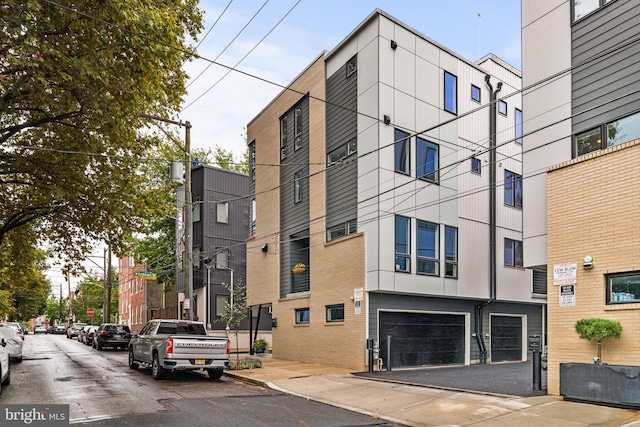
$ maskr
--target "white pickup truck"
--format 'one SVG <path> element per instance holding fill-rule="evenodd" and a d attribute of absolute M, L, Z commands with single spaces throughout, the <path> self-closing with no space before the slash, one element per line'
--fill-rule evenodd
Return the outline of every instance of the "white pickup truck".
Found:
<path fill-rule="evenodd" d="M 210 379 L 220 379 L 223 373 L 224 368 L 228 366 L 230 350 L 230 340 L 225 336 L 211 336 L 207 335 L 204 324 L 200 322 L 181 320 L 155 319 L 146 323 L 139 333 L 133 332 L 128 348 L 130 369 L 137 369 L 140 365 L 151 367 L 153 379 L 164 379 L 171 373 L 178 370 L 206 370 Z"/>

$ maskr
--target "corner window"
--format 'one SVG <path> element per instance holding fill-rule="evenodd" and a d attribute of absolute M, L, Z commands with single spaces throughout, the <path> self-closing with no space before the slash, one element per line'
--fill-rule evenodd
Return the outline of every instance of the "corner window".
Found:
<path fill-rule="evenodd" d="M 409 163 L 410 161 L 410 139 L 409 134 L 401 130 L 395 129 L 395 135 L 394 133 L 395 143 L 395 171 L 409 175 L 410 175 Z"/>
<path fill-rule="evenodd" d="M 507 116 L 507 105 L 506 101 L 500 100 L 498 100 L 497 105 L 497 111 L 502 115 Z"/>
<path fill-rule="evenodd" d="M 458 249 L 457 245 L 458 241 L 458 229 L 450 226 L 445 226 L 445 277 L 456 278 L 458 277 Z"/>
<path fill-rule="evenodd" d="M 395 271 L 410 272 L 410 235 L 411 229 L 410 222 L 410 218 L 399 216 L 395 216 Z"/>
<path fill-rule="evenodd" d="M 432 275 L 439 275 L 439 225 L 434 223 L 417 220 L 417 273 Z"/>
<path fill-rule="evenodd" d="M 445 71 L 444 74 L 444 109 L 449 112 L 453 114 L 457 114 L 457 77 L 449 72 Z"/>
<path fill-rule="evenodd" d="M 326 306 L 326 322 L 344 322 L 344 304 L 338 304 Z"/>
<path fill-rule="evenodd" d="M 474 85 L 471 85 L 471 99 L 479 103 L 481 102 L 481 89 L 478 87 Z"/>
<path fill-rule="evenodd" d="M 481 160 L 475 157 L 472 157 L 471 160 L 471 172 L 478 174 L 481 174 Z"/>
<path fill-rule="evenodd" d="M 287 133 L 288 131 L 287 120 L 287 116 L 285 116 L 280 119 L 280 138 L 281 156 L 281 160 L 286 159 L 287 155 L 287 147 L 288 137 Z"/>
<path fill-rule="evenodd" d="M 216 216 L 217 223 L 221 223 L 228 224 L 228 215 L 229 203 L 227 202 L 218 202 L 217 205 L 217 218 Z"/>
<path fill-rule="evenodd" d="M 523 144 L 522 136 L 523 138 L 523 120 L 522 111 L 516 108 L 515 111 L 515 142 L 519 144 Z"/>
<path fill-rule="evenodd" d="M 504 240 L 504 265 L 511 267 L 523 267 L 523 248 L 522 243 L 523 242 L 506 238 Z"/>
<path fill-rule="evenodd" d="M 296 309 L 295 312 L 295 323 L 298 324 L 308 324 L 310 321 L 310 313 L 309 308 L 302 308 L 300 309 Z"/>
<path fill-rule="evenodd" d="M 504 201 L 505 205 L 522 208 L 523 195 L 522 194 L 522 176 L 507 170 L 505 170 L 504 175 Z"/>
<path fill-rule="evenodd" d="M 607 276 L 607 304 L 617 304 L 640 303 L 640 271 L 636 271 L 631 273 L 617 274 Z"/>
<path fill-rule="evenodd" d="M 416 167 L 416 171 L 417 177 L 432 182 L 437 183 L 439 180 L 439 146 L 431 142 L 417 137 L 416 148 L 417 152 Z"/>
<path fill-rule="evenodd" d="M 297 106 L 294 111 L 294 150 L 298 150 L 301 146 L 301 142 L 302 138 L 301 139 L 302 127 L 302 108 L 299 106 Z"/>
<path fill-rule="evenodd" d="M 298 203 L 298 202 L 302 201 L 303 195 L 303 184 L 302 171 L 298 171 L 295 175 L 294 180 L 294 203 Z"/>

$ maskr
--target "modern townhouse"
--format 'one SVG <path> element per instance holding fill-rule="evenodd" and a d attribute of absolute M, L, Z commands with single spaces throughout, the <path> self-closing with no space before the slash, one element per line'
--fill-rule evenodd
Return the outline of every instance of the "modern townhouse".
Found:
<path fill-rule="evenodd" d="M 247 280 L 249 305 L 269 308 L 273 316 L 273 357 L 365 370 L 368 361 L 367 346 L 371 339 L 379 349 L 382 368 L 519 361 L 529 358 L 528 337 L 545 335 L 546 288 L 534 284 L 532 271 L 523 268 L 522 208 L 527 196 L 522 190 L 522 137 L 521 76 L 518 70 L 491 54 L 473 63 L 378 9 L 373 12 L 338 45 L 317 58 L 247 125 L 250 154 L 251 234 L 247 244 Z"/>
<path fill-rule="evenodd" d="M 640 309 L 640 151 L 640 45 L 638 41 L 638 28 L 640 24 L 640 4 L 632 0 L 522 1 L 523 97 L 525 116 L 524 127 L 524 266 L 545 274 L 548 288 L 548 394 L 564 394 L 563 388 L 571 386 L 576 378 L 567 371 L 570 363 L 592 364 L 597 354 L 597 344 L 579 338 L 573 326 L 579 319 L 602 318 L 620 321 L 623 331 L 620 340 L 605 340 L 602 344 L 602 359 L 610 365 L 632 365 L 637 373 L 640 362 L 639 319 Z M 637 374 L 617 375 L 617 390 L 633 390 L 638 405 Z M 583 389 L 596 393 L 593 397 L 604 400 L 598 391 L 611 390 L 592 377 L 590 386 Z M 635 375 L 635 385 L 627 389 L 629 375 Z"/>

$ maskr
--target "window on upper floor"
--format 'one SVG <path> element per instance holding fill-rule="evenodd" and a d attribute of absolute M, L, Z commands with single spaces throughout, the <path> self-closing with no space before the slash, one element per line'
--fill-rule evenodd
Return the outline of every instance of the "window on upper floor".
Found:
<path fill-rule="evenodd" d="M 619 304 L 640 303 L 640 271 L 633 271 L 635 272 L 613 274 L 607 275 L 607 291 L 606 304 Z"/>
<path fill-rule="evenodd" d="M 250 179 L 251 181 L 255 181 L 256 162 L 256 151 L 255 140 L 249 144 L 249 171 Z"/>
<path fill-rule="evenodd" d="M 192 222 L 196 223 L 200 221 L 201 219 L 201 200 L 197 200 L 193 203 L 192 210 Z"/>
<path fill-rule="evenodd" d="M 523 117 L 522 112 L 521 110 L 516 108 L 515 111 L 515 142 L 519 144 L 523 144 L 522 136 L 523 138 Z"/>
<path fill-rule="evenodd" d="M 306 308 L 295 309 L 295 323 L 298 324 L 308 324 L 310 321 L 310 311 L 308 307 Z"/>
<path fill-rule="evenodd" d="M 343 144 L 330 152 L 327 156 L 327 162 L 328 166 L 332 165 L 353 154 L 357 152 L 357 143 L 356 139 L 354 139 L 344 144 Z"/>
<path fill-rule="evenodd" d="M 417 223 L 417 273 L 422 274 L 434 275 L 438 276 L 440 273 L 439 264 L 439 225 L 434 223 L 418 220 Z"/>
<path fill-rule="evenodd" d="M 200 247 L 193 247 L 192 252 L 192 261 L 193 267 L 197 269 L 201 268 L 201 264 Z"/>
<path fill-rule="evenodd" d="M 588 153 L 602 149 L 603 144 L 601 134 L 601 127 L 598 127 L 575 135 L 575 139 L 576 155 L 581 156 Z"/>
<path fill-rule="evenodd" d="M 577 134 L 574 136 L 575 152 L 577 157 L 595 151 L 627 142 L 636 139 L 640 138 L 640 113 L 636 113 L 607 123 Z M 606 135 L 606 144 L 602 135 Z"/>
<path fill-rule="evenodd" d="M 439 146 L 436 144 L 418 137 L 416 140 L 416 173 L 418 178 L 429 181 L 437 184 L 439 180 Z"/>
<path fill-rule="evenodd" d="M 573 0 L 572 2 L 573 20 L 576 21 L 608 3 L 614 0 Z"/>
<path fill-rule="evenodd" d="M 475 157 L 472 157 L 471 160 L 471 172 L 478 174 L 481 174 L 481 160 Z"/>
<path fill-rule="evenodd" d="M 446 226 L 445 224 L 445 277 L 456 278 L 458 277 L 458 230 L 456 227 Z"/>
<path fill-rule="evenodd" d="M 346 64 L 346 77 L 348 78 L 355 74 L 357 70 L 357 58 L 358 57 L 354 56 L 348 60 Z"/>
<path fill-rule="evenodd" d="M 217 202 L 217 212 L 216 221 L 217 223 L 221 223 L 228 224 L 229 220 L 229 203 L 227 202 Z"/>
<path fill-rule="evenodd" d="M 335 304 L 326 306 L 326 322 L 344 322 L 344 304 Z"/>
<path fill-rule="evenodd" d="M 215 255 L 215 264 L 214 268 L 222 269 L 226 269 L 229 268 L 229 254 L 228 250 L 224 249 L 226 250 L 222 250 Z"/>
<path fill-rule="evenodd" d="M 410 250 L 411 242 L 410 238 L 411 228 L 411 222 L 410 218 L 396 215 L 395 220 L 395 271 L 410 272 L 410 263 L 411 255 Z"/>
<path fill-rule="evenodd" d="M 300 149 L 302 140 L 301 136 L 302 132 L 302 109 L 300 106 L 296 106 L 294 112 L 294 150 Z"/>
<path fill-rule="evenodd" d="M 457 114 L 457 77 L 449 72 L 445 71 L 444 74 L 444 109 L 449 112 L 453 114 Z"/>
<path fill-rule="evenodd" d="M 286 159 L 287 155 L 288 130 L 287 117 L 285 114 L 280 120 L 280 144 L 281 156 L 281 160 Z"/>
<path fill-rule="evenodd" d="M 505 238 L 504 241 L 504 265 L 511 267 L 523 267 L 523 246 L 521 241 Z"/>
<path fill-rule="evenodd" d="M 297 203 L 303 200 L 303 182 L 302 171 L 299 171 L 295 173 L 294 180 L 294 203 Z"/>
<path fill-rule="evenodd" d="M 327 242 L 335 240 L 345 236 L 357 233 L 357 224 L 355 219 L 353 219 L 327 229 Z"/>
<path fill-rule="evenodd" d="M 256 233 L 256 200 L 252 198 L 251 203 L 251 218 L 250 235 L 255 237 Z"/>
<path fill-rule="evenodd" d="M 411 140 L 408 133 L 398 129 L 395 129 L 394 137 L 395 139 L 395 171 L 405 174 L 410 175 L 410 142 Z"/>
<path fill-rule="evenodd" d="M 474 85 L 471 85 L 471 98 L 472 100 L 480 103 L 481 101 L 481 89 L 478 87 Z"/>
<path fill-rule="evenodd" d="M 522 208 L 523 197 L 522 190 L 522 176 L 511 171 L 505 170 L 504 175 L 504 204 L 513 207 Z"/>
<path fill-rule="evenodd" d="M 507 109 L 508 107 L 506 101 L 500 100 L 498 100 L 497 103 L 497 109 L 498 113 L 502 115 L 507 116 Z"/>

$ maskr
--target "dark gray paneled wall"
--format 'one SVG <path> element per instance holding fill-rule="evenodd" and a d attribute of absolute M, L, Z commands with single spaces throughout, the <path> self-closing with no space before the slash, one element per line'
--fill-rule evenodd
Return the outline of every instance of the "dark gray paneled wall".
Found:
<path fill-rule="evenodd" d="M 358 137 L 357 136 L 357 72 L 347 78 L 345 65 L 327 79 L 326 133 L 327 137 L 326 145 L 327 153 Z M 328 168 L 326 176 L 326 224 L 328 228 L 349 220 L 357 218 L 357 153 L 347 158 L 341 165 L 332 166 Z"/>
<path fill-rule="evenodd" d="M 285 113 L 288 121 L 287 131 L 288 131 L 287 155 L 286 159 L 281 160 L 280 169 L 280 241 L 280 295 L 284 296 L 291 291 L 291 268 L 290 241 L 292 235 L 308 230 L 310 221 L 309 214 L 309 108 L 308 96 L 306 96 L 295 104 Z M 302 110 L 302 123 L 300 148 L 294 150 L 294 113 L 296 106 L 300 106 Z M 302 201 L 294 203 L 294 177 L 297 171 L 302 171 L 303 183 Z"/>
<path fill-rule="evenodd" d="M 626 95 L 640 88 L 640 43 L 632 43 L 626 47 L 622 46 L 637 37 L 640 24 L 640 7 L 637 7 L 637 0 L 618 0 L 603 7 L 595 13 L 574 24 L 572 30 L 572 109 L 573 115 L 597 106 L 593 111 L 574 117 L 572 124 L 573 133 L 577 133 L 640 110 L 640 94 Z M 588 62 L 585 66 L 576 66 L 610 49 L 614 49 L 613 53 Z M 618 97 L 622 98 L 597 108 L 599 105 Z"/>

